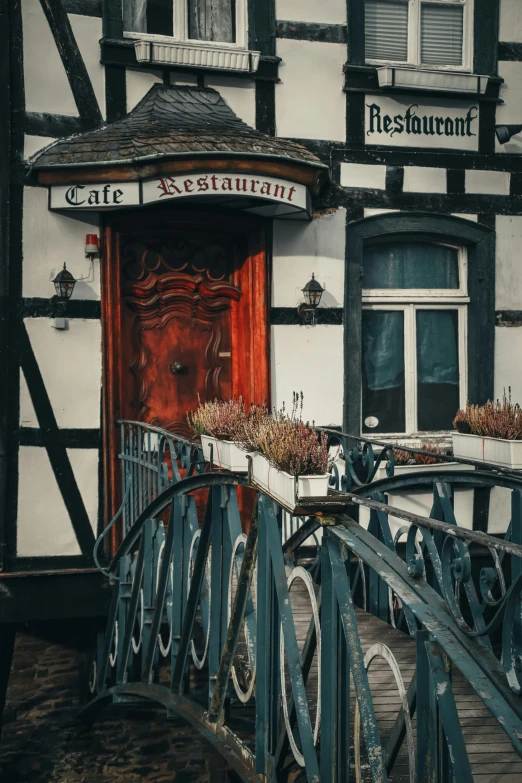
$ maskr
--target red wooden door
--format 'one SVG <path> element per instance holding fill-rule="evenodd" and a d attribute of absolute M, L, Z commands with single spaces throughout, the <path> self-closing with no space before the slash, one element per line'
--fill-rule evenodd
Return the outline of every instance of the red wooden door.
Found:
<path fill-rule="evenodd" d="M 117 434 L 117 417 L 154 424 L 185 436 L 191 436 L 185 416 L 202 400 L 242 395 L 245 402 L 268 402 L 268 361 L 267 274 L 263 224 L 255 220 L 227 216 L 173 211 L 135 213 L 114 217 L 105 232 L 105 250 L 103 260 L 103 284 L 104 320 L 106 464 L 110 466 L 106 485 L 107 519 L 111 518 L 118 505 Z"/>
<path fill-rule="evenodd" d="M 234 273 L 246 256 L 243 237 L 212 236 L 209 232 L 196 232 L 190 227 L 179 226 L 174 229 L 148 230 L 136 237 L 122 233 L 120 240 L 121 280 L 122 413 L 124 418 L 144 421 L 190 437 L 186 415 L 197 406 L 198 399 L 231 398 L 232 392 L 231 304 L 239 300 L 242 292 L 234 282 Z"/>

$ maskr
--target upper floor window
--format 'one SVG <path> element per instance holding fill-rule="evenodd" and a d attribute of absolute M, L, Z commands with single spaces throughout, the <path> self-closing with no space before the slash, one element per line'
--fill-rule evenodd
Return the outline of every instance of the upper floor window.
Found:
<path fill-rule="evenodd" d="M 467 70 L 471 68 L 472 0 L 365 0 L 365 56 L 367 62 L 401 63 L 422 67 L 442 67 Z"/>
<path fill-rule="evenodd" d="M 123 25 L 126 33 L 139 33 L 140 38 L 161 36 L 173 38 L 179 41 L 195 42 L 246 47 L 246 17 L 245 0 L 181 0 L 123 0 Z"/>
<path fill-rule="evenodd" d="M 456 410 L 466 401 L 467 389 L 466 377 L 467 357 L 466 331 L 467 319 L 467 249 L 426 241 L 386 241 L 368 245 L 363 256 L 362 369 L 362 430 L 366 433 L 412 434 L 424 431 L 450 430 Z"/>

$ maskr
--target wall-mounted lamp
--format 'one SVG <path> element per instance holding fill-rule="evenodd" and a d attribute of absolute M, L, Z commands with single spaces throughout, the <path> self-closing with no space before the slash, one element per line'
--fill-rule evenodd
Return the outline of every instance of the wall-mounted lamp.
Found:
<path fill-rule="evenodd" d="M 89 259 L 89 271 L 88 275 L 77 279 L 67 270 L 65 262 L 62 269 L 56 276 L 53 269 L 50 278 L 55 288 L 56 294 L 54 298 L 58 315 L 54 320 L 52 324 L 54 328 L 63 330 L 68 328 L 66 319 L 63 316 L 65 312 L 65 306 L 67 302 L 71 297 L 77 282 L 82 281 L 94 282 L 94 258 L 99 255 L 99 237 L 95 234 L 87 234 L 85 241 L 85 257 Z"/>
<path fill-rule="evenodd" d="M 316 324 L 315 312 L 321 300 L 322 294 L 325 290 L 315 278 L 315 276 L 312 272 L 312 278 L 307 283 L 302 290 L 305 301 L 298 306 L 298 314 L 303 324 L 314 325 Z"/>
<path fill-rule="evenodd" d="M 57 297 L 59 301 L 64 302 L 70 299 L 77 281 L 71 273 L 67 270 L 65 262 L 63 268 L 54 278 L 52 281 L 55 287 Z"/>
<path fill-rule="evenodd" d="M 522 131 L 522 125 L 498 125 L 495 127 L 495 131 L 497 139 L 500 144 L 504 144 L 508 142 L 512 137 L 516 135 Z"/>

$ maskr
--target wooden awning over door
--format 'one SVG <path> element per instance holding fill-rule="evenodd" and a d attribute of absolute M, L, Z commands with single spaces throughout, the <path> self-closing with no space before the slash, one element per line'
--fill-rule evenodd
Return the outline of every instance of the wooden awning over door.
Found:
<path fill-rule="evenodd" d="M 124 119 L 87 132 L 57 141 L 32 158 L 32 166 L 40 183 L 51 188 L 50 208 L 92 210 L 127 208 L 175 199 L 193 202 L 212 202 L 240 208 L 256 213 L 283 216 L 310 212 L 310 193 L 316 194 L 329 179 L 328 167 L 307 149 L 296 143 L 262 134 L 246 124 L 234 113 L 216 90 L 203 88 L 153 85 L 144 98 Z"/>

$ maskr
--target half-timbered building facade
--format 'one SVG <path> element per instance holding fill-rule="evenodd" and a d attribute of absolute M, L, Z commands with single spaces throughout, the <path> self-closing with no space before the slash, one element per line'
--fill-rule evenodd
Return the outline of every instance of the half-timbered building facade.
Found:
<path fill-rule="evenodd" d="M 522 403 L 522 4 L 513 0 L 0 0 L 0 720 L 3 710 L 17 622 L 81 617 L 109 618 L 93 647 L 88 718 L 106 703 L 151 700 L 199 726 L 245 780 L 276 780 L 291 753 L 311 783 L 349 779 L 351 675 L 354 682 L 372 779 L 382 781 L 413 736 L 410 715 L 417 709 L 416 748 L 402 779 L 469 780 L 483 762 L 474 729 L 497 732 L 487 752 L 498 756 L 477 780 L 507 780 L 521 772 L 520 639 L 522 508 L 520 473 L 511 468 L 444 456 L 423 475 L 395 476 L 392 443 L 407 448 L 447 444 L 457 408 L 507 395 Z M 304 419 L 338 432 L 345 459 L 333 466 L 328 495 L 280 506 L 247 475 L 207 471 L 185 418 L 200 400 L 241 396 L 245 402 L 288 408 L 295 392 L 302 393 Z M 401 697 L 392 729 L 387 713 L 389 691 L 375 713 L 366 670 L 378 654 L 389 660 L 396 656 L 418 667 L 407 688 L 391 666 Z M 480 710 L 461 731 L 447 670 L 449 659 L 494 721 L 482 727 Z M 189 698 L 188 657 L 205 682 L 205 708 Z M 242 681 L 234 657 L 244 629 L 248 676 Z M 253 698 L 256 708 L 243 724 L 233 711 Z M 94 542 L 112 524 L 103 563 Z M 322 293 L 316 310 L 303 301 L 310 285 Z M 314 680 L 317 705 L 310 713 L 304 687 Z M 160 656 L 170 661 L 169 686 L 160 683 Z M 390 733 L 386 749 L 373 728 L 381 719 Z M 391 648 L 375 650 L 387 622 Z M 291 607 L 290 588 L 300 578 L 301 590 Z M 367 633 L 350 634 L 360 617 Z M 294 702 L 287 699 L 286 665 Z M 383 449 L 375 462 L 372 439 Z M 250 528 L 244 510 L 254 508 Z"/>
<path fill-rule="evenodd" d="M 120 416 L 186 432 L 185 414 L 198 397 L 238 395 L 279 408 L 295 390 L 304 392 L 304 418 L 350 432 L 411 439 L 445 437 L 456 409 L 468 399 L 480 403 L 510 387 L 514 400 L 522 397 L 522 281 L 518 260 L 522 229 L 522 15 L 518 0 L 309 0 L 221 1 L 141 0 L 1 0 L 2 76 L 0 167 L 1 184 L 2 404 L 0 553 L 3 571 L 80 567 L 89 561 L 93 540 L 118 507 L 116 421 Z M 325 291 L 312 325 L 301 313 L 302 289 L 313 273 Z M 54 298 L 53 279 L 65 264 L 78 283 L 65 305 Z M 100 252 L 85 258 L 85 235 L 98 236 Z"/>

